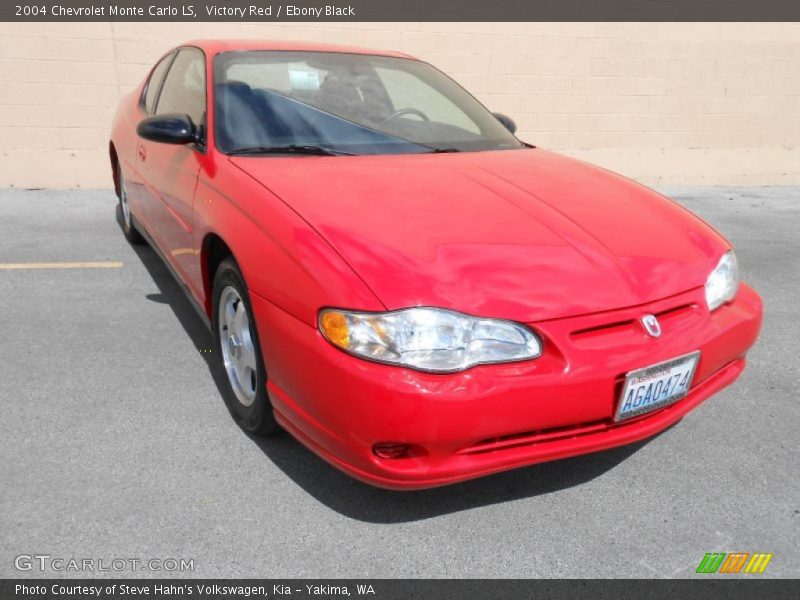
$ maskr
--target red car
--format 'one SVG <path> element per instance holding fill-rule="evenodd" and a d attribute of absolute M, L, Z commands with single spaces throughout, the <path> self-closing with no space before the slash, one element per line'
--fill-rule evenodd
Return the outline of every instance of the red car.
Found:
<path fill-rule="evenodd" d="M 283 428 L 334 466 L 369 484 L 398 489 L 431 487 L 637 441 L 663 430 L 739 376 L 762 323 L 760 296 L 740 281 L 732 246 L 710 226 L 666 198 L 611 172 L 520 142 L 508 117 L 491 113 L 461 87 L 432 66 L 401 53 L 260 41 L 197 41 L 167 52 L 137 89 L 123 100 L 112 125 L 110 156 L 125 234 L 132 243 L 147 239 L 158 250 L 212 326 L 216 354 L 227 375 L 226 403 L 237 421 L 249 432 L 270 433 Z"/>

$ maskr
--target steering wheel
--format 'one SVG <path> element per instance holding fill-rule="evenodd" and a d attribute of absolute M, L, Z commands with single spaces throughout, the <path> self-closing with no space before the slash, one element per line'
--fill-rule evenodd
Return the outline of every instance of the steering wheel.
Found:
<path fill-rule="evenodd" d="M 390 115 L 384 122 L 388 122 L 394 119 L 408 115 L 414 115 L 420 117 L 424 121 L 430 121 L 430 119 L 425 113 L 418 109 L 409 107 L 397 110 Z"/>

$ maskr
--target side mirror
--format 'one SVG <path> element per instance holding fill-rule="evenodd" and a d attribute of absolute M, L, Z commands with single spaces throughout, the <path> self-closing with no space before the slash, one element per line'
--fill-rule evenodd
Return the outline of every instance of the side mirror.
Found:
<path fill-rule="evenodd" d="M 137 134 L 141 137 L 148 140 L 161 143 L 183 145 L 198 141 L 196 128 L 187 114 L 164 114 L 145 118 L 137 126 Z"/>
<path fill-rule="evenodd" d="M 516 124 L 511 118 L 504 114 L 495 112 L 493 115 L 503 126 L 513 134 L 516 132 L 517 128 Z"/>

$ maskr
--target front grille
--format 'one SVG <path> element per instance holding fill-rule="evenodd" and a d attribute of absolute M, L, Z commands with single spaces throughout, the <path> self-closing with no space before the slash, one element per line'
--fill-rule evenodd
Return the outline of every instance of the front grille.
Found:
<path fill-rule="evenodd" d="M 606 335 L 612 335 L 620 333 L 628 333 L 640 327 L 637 324 L 637 319 L 628 319 L 616 321 L 609 323 L 604 323 L 577 330 L 570 333 L 570 337 L 574 342 L 579 342 Z M 684 317 L 698 307 L 693 303 L 688 303 L 673 307 L 654 313 L 662 324 L 668 323 L 674 319 Z"/>

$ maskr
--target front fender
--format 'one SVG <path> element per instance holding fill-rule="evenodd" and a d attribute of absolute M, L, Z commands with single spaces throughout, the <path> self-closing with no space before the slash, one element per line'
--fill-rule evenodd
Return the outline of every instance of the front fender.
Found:
<path fill-rule="evenodd" d="M 210 233 L 219 236 L 231 250 L 251 291 L 309 325 L 315 326 L 318 310 L 324 306 L 343 306 L 366 310 L 385 310 L 384 306 L 339 254 L 302 218 L 266 187 L 230 164 L 225 157 L 217 155 L 213 164 L 209 163 L 202 169 L 194 202 L 194 233 L 195 254 L 198 258 L 198 277 L 203 277 L 202 252 L 203 242 Z M 204 290 L 204 297 L 198 299 L 208 309 L 210 305 L 210 284 L 214 274 L 207 273 L 203 280 L 192 287 Z"/>

